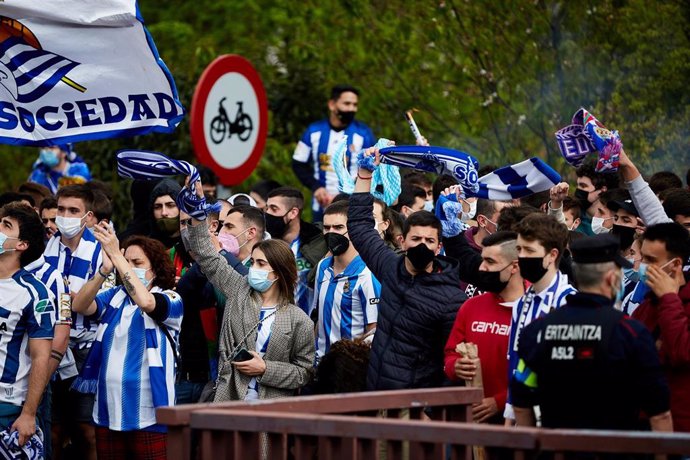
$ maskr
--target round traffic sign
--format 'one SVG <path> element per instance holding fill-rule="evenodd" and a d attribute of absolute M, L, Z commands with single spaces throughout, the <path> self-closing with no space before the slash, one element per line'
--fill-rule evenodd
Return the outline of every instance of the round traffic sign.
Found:
<path fill-rule="evenodd" d="M 266 93 L 259 75 L 249 61 L 239 55 L 223 55 L 215 59 L 203 72 L 197 85 L 192 101 L 190 125 L 191 137 L 196 156 L 200 163 L 211 168 L 224 185 L 235 185 L 246 179 L 256 167 L 262 155 L 266 140 L 268 125 L 268 114 Z"/>

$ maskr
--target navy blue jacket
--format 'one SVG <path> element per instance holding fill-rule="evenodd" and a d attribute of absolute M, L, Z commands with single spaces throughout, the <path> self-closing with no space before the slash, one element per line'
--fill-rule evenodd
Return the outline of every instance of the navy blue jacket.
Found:
<path fill-rule="evenodd" d="M 351 196 L 348 215 L 348 230 L 350 239 L 366 264 L 381 283 L 382 287 L 376 333 L 373 341 L 367 378 L 367 390 L 380 390 L 438 387 L 444 384 L 444 347 L 453 325 L 457 312 L 466 298 L 460 287 L 457 261 L 444 257 L 436 257 L 433 272 L 412 276 L 405 267 L 404 256 L 399 255 L 389 248 L 374 229 L 373 198 L 369 193 L 356 193 Z"/>

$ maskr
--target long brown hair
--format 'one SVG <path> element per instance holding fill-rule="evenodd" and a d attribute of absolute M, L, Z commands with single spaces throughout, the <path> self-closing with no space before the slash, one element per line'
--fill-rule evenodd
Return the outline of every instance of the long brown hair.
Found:
<path fill-rule="evenodd" d="M 152 270 L 155 275 L 152 284 L 165 290 L 174 288 L 175 284 L 175 268 L 167 250 L 160 241 L 151 238 L 135 235 L 126 239 L 121 246 L 125 250 L 131 246 L 139 246 L 150 261 Z"/>
<path fill-rule="evenodd" d="M 287 300 L 288 303 L 295 304 L 294 292 L 298 276 L 297 271 L 297 267 L 294 255 L 288 244 L 282 240 L 274 239 L 259 242 L 254 245 L 252 250 L 259 249 L 265 254 L 267 262 L 269 263 L 277 277 L 276 281 L 281 298 Z"/>

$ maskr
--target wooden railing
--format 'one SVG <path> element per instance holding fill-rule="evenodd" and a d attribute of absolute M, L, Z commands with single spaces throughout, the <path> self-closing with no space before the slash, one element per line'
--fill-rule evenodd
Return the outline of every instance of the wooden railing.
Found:
<path fill-rule="evenodd" d="M 690 454 L 690 435 L 635 432 L 577 430 L 551 430 L 532 428 L 509 428 L 468 423 L 471 417 L 471 405 L 481 400 L 480 389 L 450 388 L 287 398 L 278 400 L 178 406 L 158 409 L 158 421 L 169 426 L 168 456 L 170 460 L 197 458 L 191 454 L 191 433 L 196 433 L 199 459 L 261 459 L 262 445 L 264 456 L 273 459 L 379 459 L 384 451 L 387 459 L 471 459 L 473 446 L 484 446 L 489 449 L 503 449 L 516 459 L 535 458 L 539 452 L 554 452 L 557 459 L 570 452 L 649 454 Z"/>

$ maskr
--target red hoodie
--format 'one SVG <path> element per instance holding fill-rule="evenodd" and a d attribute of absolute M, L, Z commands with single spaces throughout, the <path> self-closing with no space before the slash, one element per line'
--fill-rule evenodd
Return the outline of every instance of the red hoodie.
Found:
<path fill-rule="evenodd" d="M 683 432 L 690 432 L 690 289 L 690 283 L 686 283 L 680 290 L 678 294 L 667 294 L 653 301 L 648 297 L 643 302 L 633 313 L 633 318 L 642 322 L 652 333 L 657 340 L 660 358 L 671 392 L 671 409 L 674 431 Z"/>
<path fill-rule="evenodd" d="M 460 308 L 445 348 L 444 368 L 447 376 L 454 381 L 459 381 L 454 369 L 455 361 L 462 356 L 454 350 L 456 345 L 462 342 L 473 343 L 477 345 L 482 369 L 482 377 L 485 397 L 494 397 L 499 410 L 499 415 L 503 413 L 506 401 L 508 382 L 508 361 L 507 356 L 512 310 L 511 306 L 504 306 L 499 303 L 504 301 L 495 293 L 486 293 L 467 300 Z"/>

